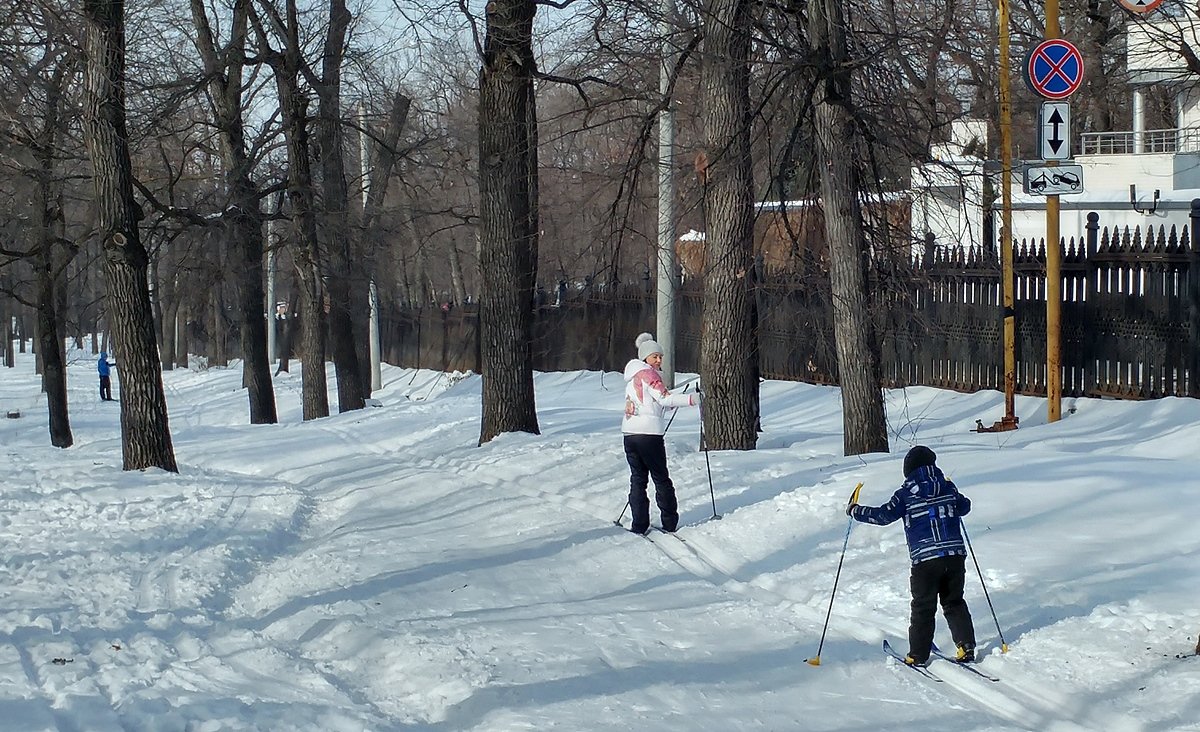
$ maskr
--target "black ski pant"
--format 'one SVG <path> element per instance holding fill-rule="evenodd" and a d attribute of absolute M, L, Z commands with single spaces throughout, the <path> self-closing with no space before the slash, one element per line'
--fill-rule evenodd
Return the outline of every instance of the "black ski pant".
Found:
<path fill-rule="evenodd" d="M 654 482 L 656 503 L 659 509 L 663 530 L 675 532 L 679 521 L 676 495 L 667 467 L 664 439 L 662 435 L 629 434 L 624 436 L 624 449 L 631 472 L 629 498 L 632 520 L 631 531 L 644 534 L 650 526 L 648 493 L 648 479 L 652 478 Z"/>
<path fill-rule="evenodd" d="M 911 568 L 910 583 L 912 597 L 909 633 L 909 654 L 917 663 L 922 663 L 929 658 L 934 635 L 937 605 L 939 600 L 955 644 L 975 648 L 975 635 L 969 609 L 963 597 L 965 581 L 965 557 L 960 555 L 939 557 L 918 563 Z"/>
<path fill-rule="evenodd" d="M 111 389 L 111 380 L 109 376 L 105 375 L 101 375 L 99 378 L 100 384 L 99 391 L 100 389 L 100 398 L 103 400 L 112 400 Z"/>

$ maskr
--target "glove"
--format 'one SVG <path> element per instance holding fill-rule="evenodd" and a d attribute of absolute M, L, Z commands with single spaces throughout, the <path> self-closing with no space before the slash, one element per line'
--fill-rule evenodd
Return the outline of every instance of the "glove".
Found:
<path fill-rule="evenodd" d="M 701 406 L 702 398 L 701 394 L 698 392 L 690 395 L 691 406 L 699 407 Z"/>
<path fill-rule="evenodd" d="M 852 517 L 854 516 L 854 511 L 859 505 L 855 503 L 848 503 L 845 511 L 847 516 Z"/>

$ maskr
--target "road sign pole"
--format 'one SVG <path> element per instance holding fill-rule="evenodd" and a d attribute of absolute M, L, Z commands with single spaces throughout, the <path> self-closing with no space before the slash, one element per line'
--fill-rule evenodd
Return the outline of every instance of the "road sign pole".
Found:
<path fill-rule="evenodd" d="M 1015 405 L 1015 295 L 1012 223 L 1012 158 L 1009 11 L 1008 0 L 998 0 L 999 49 L 1000 57 L 1000 123 L 1002 178 L 1002 215 L 1001 238 L 1004 357 L 1004 386 L 1005 414 L 1000 424 L 1009 429 L 1016 428 Z"/>
<path fill-rule="evenodd" d="M 1060 198 L 1057 193 L 1047 196 L 1046 211 L 1046 325 L 1047 365 L 1046 379 L 1048 422 L 1057 422 L 1061 417 L 1061 309 L 1062 289 L 1061 270 L 1061 249 L 1059 228 L 1060 220 Z M 1059 0 L 1044 0 L 1046 40 L 1058 39 L 1061 32 L 1059 22 Z M 1047 168 L 1056 166 L 1056 161 L 1046 161 Z"/>

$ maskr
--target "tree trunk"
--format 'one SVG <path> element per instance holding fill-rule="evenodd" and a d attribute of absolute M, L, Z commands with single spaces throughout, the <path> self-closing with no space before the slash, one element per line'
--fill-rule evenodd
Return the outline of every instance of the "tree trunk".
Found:
<path fill-rule="evenodd" d="M 340 87 L 346 33 L 352 17 L 343 0 L 329 0 L 329 25 L 325 39 L 321 79 L 316 89 L 319 98 L 317 134 L 322 176 L 325 231 L 330 244 L 327 262 L 331 353 L 337 379 L 339 413 L 365 407 L 359 358 L 355 345 L 355 321 L 366 321 L 353 316 L 364 314 L 367 303 L 366 289 L 354 293 L 352 286 L 351 235 L 348 216 L 349 194 L 344 162 Z M 366 334 L 360 330 L 359 341 Z"/>
<path fill-rule="evenodd" d="M 40 137 L 34 150 L 39 166 L 37 171 L 39 254 L 37 263 L 39 356 L 42 366 L 42 382 L 47 398 L 49 430 L 52 445 L 62 448 L 69 447 L 74 443 L 69 418 L 65 361 L 63 351 L 63 333 L 60 304 L 64 285 L 61 274 L 69 261 L 56 256 L 63 240 L 64 229 L 62 189 L 54 176 L 54 162 L 60 136 L 60 115 L 61 95 L 67 67 L 60 61 L 47 88 L 47 97 Z"/>
<path fill-rule="evenodd" d="M 479 124 L 481 272 L 480 324 L 482 341 L 483 401 L 480 445 L 505 432 L 521 431 L 539 434 L 533 388 L 531 347 L 532 301 L 537 263 L 538 234 L 537 189 L 537 126 L 533 76 L 536 70 L 531 46 L 536 0 L 494 0 L 487 5 L 487 26 L 480 80 Z"/>
<path fill-rule="evenodd" d="M 229 364 L 226 350 L 226 325 L 224 313 L 224 304 L 222 288 L 223 283 L 224 265 L 223 257 L 219 248 L 216 253 L 217 259 L 217 275 L 209 292 L 209 302 L 212 325 L 210 332 L 210 350 L 208 362 L 210 367 L 225 367 Z M 222 240 L 217 247 L 222 247 L 226 244 Z"/>
<path fill-rule="evenodd" d="M 320 271 L 321 262 L 314 205 L 314 193 L 307 122 L 307 100 L 299 84 L 301 64 L 298 13 L 295 0 L 287 0 L 285 31 L 286 35 L 284 52 L 268 57 L 276 79 L 288 161 L 288 198 L 292 211 L 293 227 L 299 244 L 294 253 L 299 292 L 299 306 L 301 322 L 302 409 L 304 421 L 329 416 L 328 391 L 325 363 L 325 303 Z M 259 33 L 266 33 L 260 26 Z"/>
<path fill-rule="evenodd" d="M 161 316 L 158 335 L 160 340 L 160 355 L 164 372 L 173 370 L 175 365 L 175 319 L 178 309 L 177 292 L 173 275 L 165 278 L 159 282 L 158 288 Z"/>
<path fill-rule="evenodd" d="M 461 305 L 466 300 L 466 291 L 460 253 L 457 247 L 457 242 L 452 239 L 449 251 L 449 258 L 452 293 L 452 300 L 455 305 Z"/>
<path fill-rule="evenodd" d="M 871 315 L 868 270 L 870 252 L 864 235 L 860 198 L 863 188 L 858 167 L 866 146 L 853 116 L 850 68 L 841 0 L 811 0 L 809 7 L 809 36 L 815 47 L 820 79 L 813 111 L 826 237 L 829 247 L 836 350 L 843 405 L 844 449 L 846 455 L 889 451 L 882 395 L 879 348 Z"/>
<path fill-rule="evenodd" d="M 750 148 L 751 128 L 749 89 L 750 17 L 752 5 L 748 0 L 710 0 L 705 13 L 704 44 L 705 59 L 702 74 L 703 120 L 706 145 L 711 157 L 701 171 L 704 187 L 706 263 L 704 277 L 704 330 L 701 347 L 701 383 L 706 396 L 703 405 L 704 437 L 708 449 L 755 449 L 757 439 L 758 389 L 754 321 L 752 240 L 753 214 L 753 185 Z"/>
<path fill-rule="evenodd" d="M 181 303 L 176 307 L 176 317 L 174 321 L 174 325 L 176 336 L 175 362 L 177 366 L 187 370 L 189 366 L 189 352 L 190 340 L 188 331 L 189 311 L 188 307 Z"/>
<path fill-rule="evenodd" d="M 363 178 L 367 189 L 363 207 L 360 246 L 362 259 L 369 263 L 367 275 L 371 282 L 378 283 L 379 279 L 376 252 L 379 240 L 377 228 L 378 215 L 383 203 L 393 172 L 397 156 L 396 148 L 406 124 L 411 105 L 411 98 L 401 93 L 395 93 L 393 99 L 387 126 L 379 143 L 374 146 L 375 154 L 368 157 L 369 174 Z M 363 363 L 363 389 L 365 395 L 370 395 L 372 387 L 371 365 L 369 353 Z M 362 148 L 364 156 L 371 147 L 364 142 Z M 364 118 L 361 134 L 366 134 L 366 123 Z"/>
<path fill-rule="evenodd" d="M 15 368 L 14 357 L 14 351 L 12 341 L 12 335 L 10 304 L 10 300 L 2 295 L 7 291 L 7 279 L 0 270 L 0 355 L 3 359 L 3 365 L 7 368 Z"/>
<path fill-rule="evenodd" d="M 208 79 L 215 120 L 222 142 L 222 163 L 230 198 L 223 215 L 225 230 L 237 256 L 236 278 L 244 384 L 247 389 L 251 424 L 272 424 L 277 422 L 277 410 L 271 377 L 264 312 L 265 295 L 263 283 L 263 217 L 261 213 L 259 184 L 253 179 L 253 161 L 246 151 L 243 97 L 243 72 L 251 0 L 235 0 L 229 45 L 219 52 L 202 0 L 191 0 L 193 22 L 196 29 L 196 42 Z"/>
<path fill-rule="evenodd" d="M 87 66 L 83 128 L 92 168 L 99 233 L 103 245 L 109 316 L 120 361 L 123 468 L 130 471 L 154 467 L 177 473 L 170 433 L 147 281 L 148 258 L 137 229 L 141 212 L 134 198 L 124 103 L 125 64 L 124 9 L 120 1 L 84 0 Z"/>
<path fill-rule="evenodd" d="M 13 344 L 12 311 L 11 300 L 3 297 L 0 301 L 0 336 L 4 339 L 1 347 L 5 368 L 15 368 L 15 349 Z M 9 288 L 7 274 L 0 269 L 0 293 L 6 292 Z"/>

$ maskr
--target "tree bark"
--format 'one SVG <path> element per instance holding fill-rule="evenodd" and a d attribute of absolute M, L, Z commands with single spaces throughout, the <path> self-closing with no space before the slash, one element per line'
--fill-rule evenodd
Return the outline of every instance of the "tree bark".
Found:
<path fill-rule="evenodd" d="M 128 471 L 156 467 L 178 473 L 172 445 L 147 280 L 148 258 L 137 229 L 141 211 L 134 199 L 125 112 L 125 62 L 124 7 L 120 0 L 84 0 L 87 66 L 83 128 L 93 174 L 99 232 L 103 245 L 109 317 L 120 365 L 123 468 Z"/>
<path fill-rule="evenodd" d="M 709 162 L 701 170 L 704 186 L 706 260 L 704 278 L 704 330 L 701 347 L 701 382 L 705 395 L 702 414 L 706 449 L 755 449 L 757 439 L 758 389 L 752 267 L 753 183 L 751 160 L 751 121 L 749 91 L 750 16 L 752 5 L 748 0 L 710 0 L 704 16 L 704 65 L 702 73 L 703 123 Z"/>
<path fill-rule="evenodd" d="M 882 394 L 879 346 L 871 310 L 868 269 L 871 254 L 864 235 L 860 198 L 863 188 L 858 166 L 864 155 L 865 143 L 854 118 L 849 60 L 845 34 L 845 20 L 841 0 L 809 0 L 809 35 L 815 51 L 820 77 L 813 114 L 827 242 L 830 250 L 830 268 L 836 350 L 843 405 L 844 451 L 847 456 L 889 450 Z"/>
<path fill-rule="evenodd" d="M 483 399 L 480 445 L 505 432 L 539 433 L 533 388 L 531 339 L 532 305 L 537 262 L 538 234 L 537 124 L 533 77 L 536 70 L 532 49 L 532 29 L 536 8 L 536 0 L 494 0 L 487 5 L 487 27 L 480 78 L 479 131 L 481 270 L 480 326 L 482 339 Z"/>

